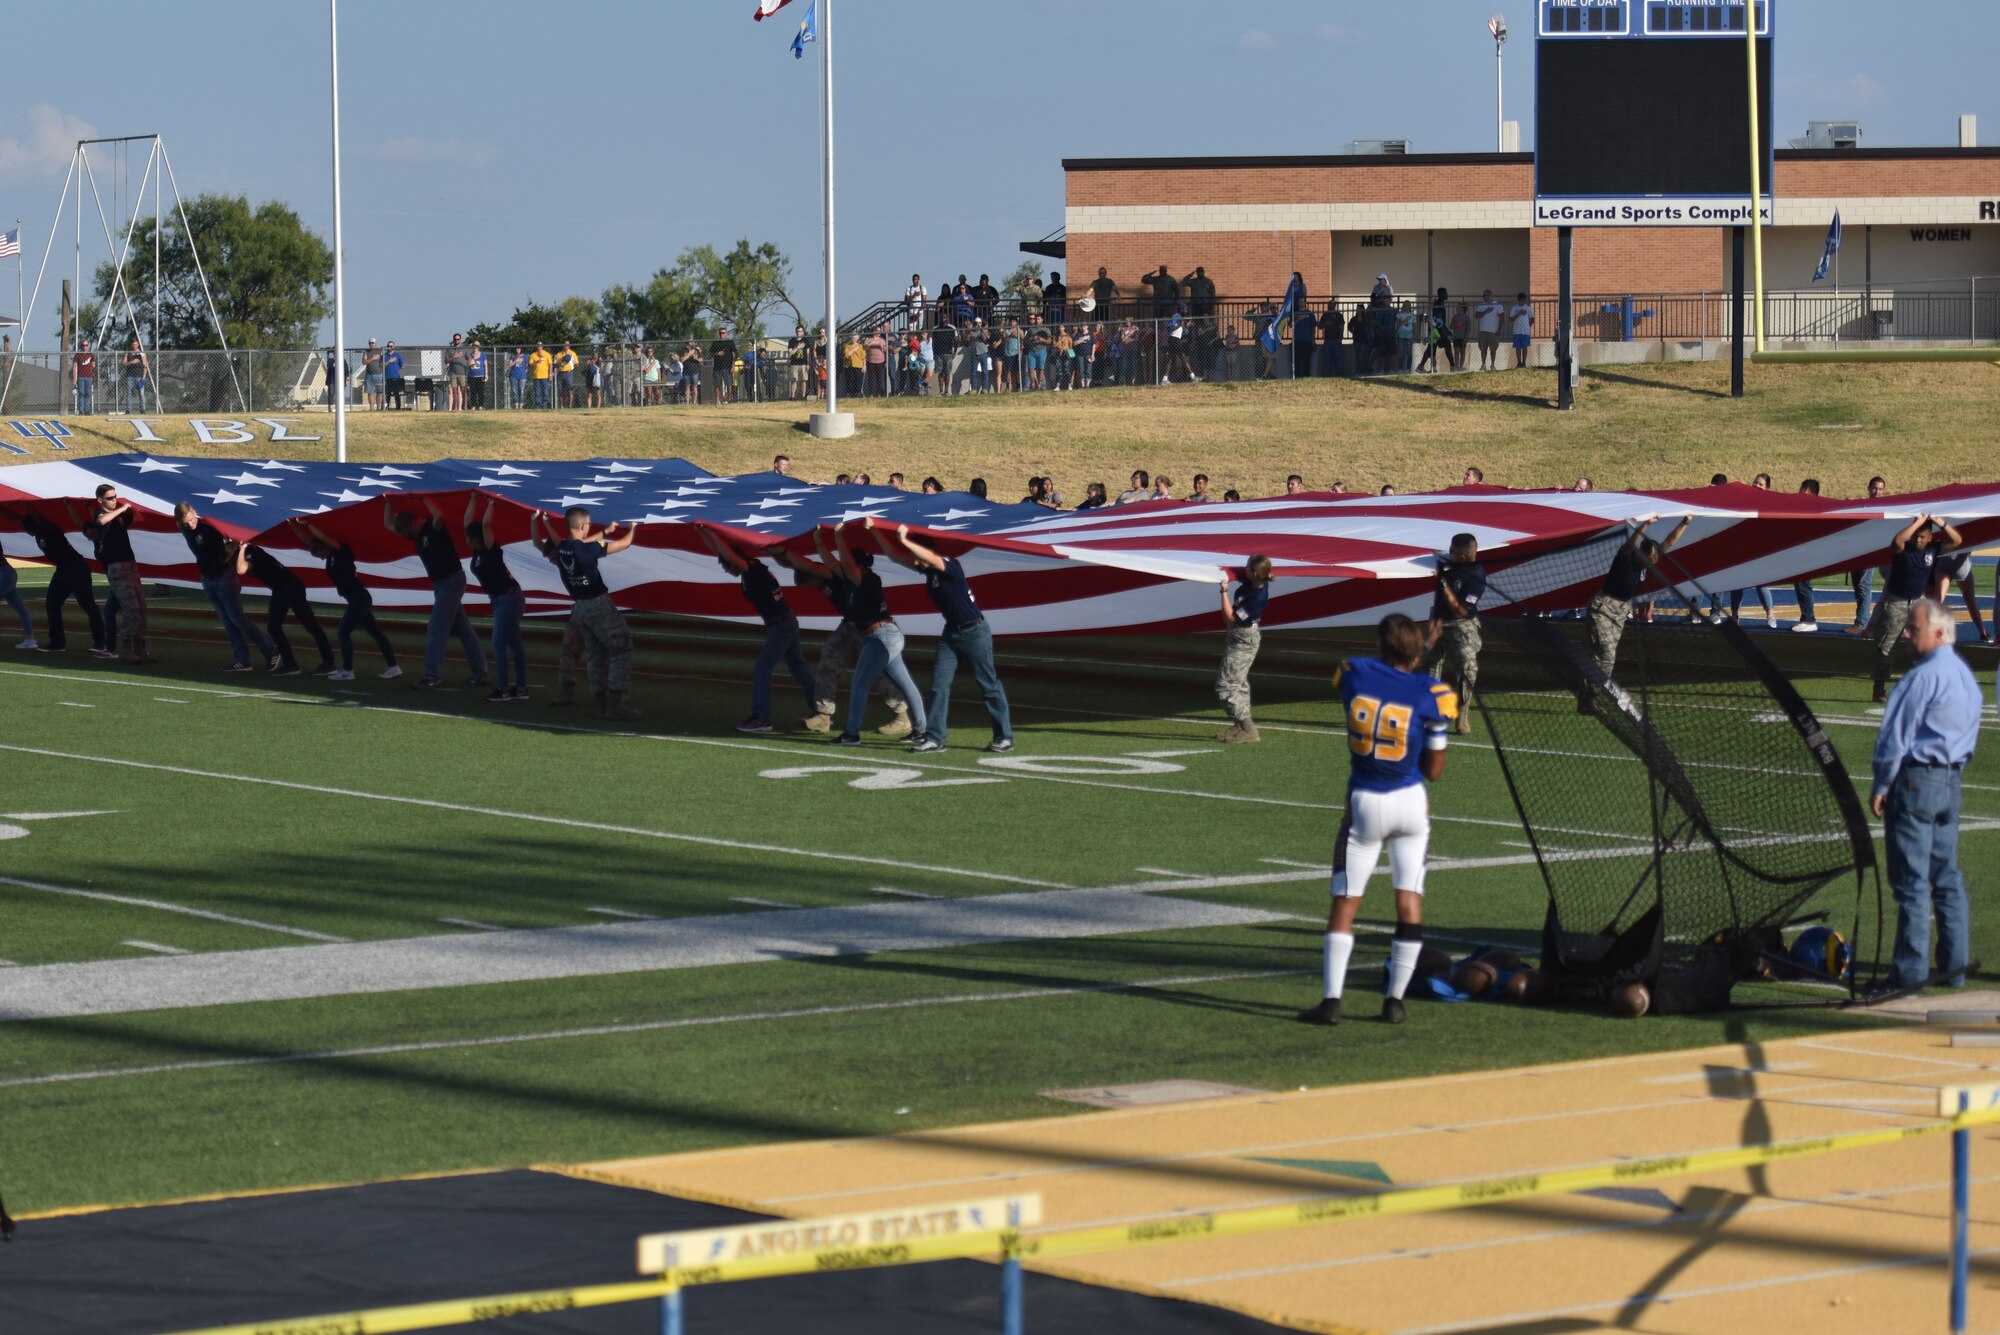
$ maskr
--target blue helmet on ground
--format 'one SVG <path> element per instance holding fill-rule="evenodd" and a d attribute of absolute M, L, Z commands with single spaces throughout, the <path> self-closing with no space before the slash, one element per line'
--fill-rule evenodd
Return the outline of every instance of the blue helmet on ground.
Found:
<path fill-rule="evenodd" d="M 1824 926 L 1815 926 L 1801 933 L 1793 942 L 1787 956 L 1795 966 L 1812 974 L 1843 981 L 1847 981 L 1852 969 L 1851 951 L 1840 933 Z"/>

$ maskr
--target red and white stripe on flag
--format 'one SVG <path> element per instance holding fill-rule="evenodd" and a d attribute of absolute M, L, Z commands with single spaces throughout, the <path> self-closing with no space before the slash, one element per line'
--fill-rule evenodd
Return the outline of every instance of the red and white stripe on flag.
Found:
<path fill-rule="evenodd" d="M 761 21 L 781 9 L 791 1 L 789 0 L 759 0 L 758 6 L 754 16 L 755 21 Z"/>

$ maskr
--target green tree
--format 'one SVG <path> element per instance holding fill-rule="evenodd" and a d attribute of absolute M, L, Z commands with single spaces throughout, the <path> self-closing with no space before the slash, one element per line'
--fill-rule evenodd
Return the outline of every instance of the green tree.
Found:
<path fill-rule="evenodd" d="M 1011 292 L 1021 289 L 1032 279 L 1042 279 L 1044 271 L 1042 263 L 1037 260 L 1028 260 L 1017 266 L 999 286 L 1001 292 Z"/>
<path fill-rule="evenodd" d="M 185 229 L 178 214 L 165 220 L 160 234 L 160 346 L 181 349 L 217 348 L 221 345 L 203 293 L 200 272 L 204 272 L 228 345 L 233 348 L 303 348 L 316 346 L 318 326 L 331 312 L 332 251 L 287 205 L 271 200 L 252 208 L 247 197 L 204 194 L 187 204 Z M 149 341 L 154 297 L 154 223 L 145 218 L 134 228 L 122 293 L 115 294 L 119 273 L 114 263 L 100 264 L 94 275 L 95 297 L 110 316 L 106 337 L 120 344 L 129 333 L 126 298 Z"/>
<path fill-rule="evenodd" d="M 661 268 L 644 286 L 613 285 L 601 297 L 596 333 L 599 338 L 615 342 L 655 342 L 666 339 L 688 337 L 703 338 L 710 332 L 702 316 L 703 304 L 697 288 L 680 269 Z"/>
<path fill-rule="evenodd" d="M 517 307 L 506 325 L 483 321 L 465 330 L 467 340 L 478 340 L 487 347 L 529 346 L 540 341 L 554 347 L 567 341 L 579 345 L 589 344 L 601 317 L 599 304 L 586 297 L 570 296 L 552 305 L 529 300 L 524 306 Z"/>
<path fill-rule="evenodd" d="M 764 313 L 780 306 L 788 307 L 801 324 L 804 319 L 787 293 L 790 276 L 789 261 L 774 244 L 766 242 L 753 249 L 747 239 L 741 239 L 725 255 L 706 245 L 682 251 L 675 270 L 692 286 L 702 309 L 714 315 L 719 322 L 729 325 L 739 340 L 762 337 Z"/>

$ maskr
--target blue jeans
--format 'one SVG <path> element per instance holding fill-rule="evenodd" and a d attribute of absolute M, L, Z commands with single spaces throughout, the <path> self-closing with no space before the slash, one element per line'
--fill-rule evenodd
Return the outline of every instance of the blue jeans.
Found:
<path fill-rule="evenodd" d="M 1890 790 L 1884 819 L 1889 881 L 1899 910 L 1890 978 L 1896 986 L 1915 986 L 1931 975 L 1931 930 L 1933 913 L 1937 924 L 1936 971 L 1963 969 L 1969 963 L 1969 907 L 1963 875 L 1958 866 L 1960 772 L 1946 768 L 1905 765 Z M 1962 986 L 1962 976 L 1951 981 L 1953 986 Z"/>
<path fill-rule="evenodd" d="M 433 582 L 434 606 L 427 624 L 424 670 L 424 678 L 435 680 L 441 676 L 446 638 L 456 634 L 475 679 L 486 675 L 486 661 L 483 649 L 471 622 L 461 607 L 467 582 L 463 573 Z"/>
<path fill-rule="evenodd" d="M 1768 589 L 1760 586 L 1752 590 L 1738 590 L 1730 593 L 1730 606 L 1732 615 L 1739 614 L 1746 592 L 1754 593 L 1760 601 L 1768 618 L 1773 612 L 1773 600 Z"/>
<path fill-rule="evenodd" d="M 1857 626 L 1866 626 L 1869 621 L 1872 608 L 1874 567 L 1866 567 L 1850 574 L 1850 583 L 1856 597 L 1856 610 L 1853 624 Z"/>
<path fill-rule="evenodd" d="M 18 576 L 15 570 L 4 558 L 0 556 L 0 601 L 4 601 L 15 613 L 21 621 L 24 639 L 33 639 L 35 634 L 33 618 L 27 604 L 18 591 Z"/>
<path fill-rule="evenodd" d="M 518 590 L 512 593 L 491 599 L 493 654 L 495 662 L 495 679 L 498 686 L 508 686 L 509 668 L 513 669 L 513 685 L 525 688 L 527 684 L 527 659 L 522 624 L 525 608 L 525 593 Z"/>
<path fill-rule="evenodd" d="M 373 640 L 385 659 L 385 666 L 395 666 L 396 660 L 393 648 L 382 630 L 373 613 L 372 601 L 348 602 L 336 632 L 341 655 L 341 668 L 347 672 L 353 669 L 353 637 L 357 630 L 365 631 Z"/>
<path fill-rule="evenodd" d="M 1139 351 L 1136 345 L 1120 344 L 1117 349 L 1117 377 L 1119 385 L 1131 385 L 1137 377 L 1139 362 Z"/>
<path fill-rule="evenodd" d="M 267 659 L 276 655 L 276 649 L 264 632 L 247 615 L 242 605 L 240 581 L 232 576 L 202 577 L 200 585 L 222 623 L 229 641 L 235 663 L 248 663 L 248 643 L 254 643 L 260 654 Z"/>
<path fill-rule="evenodd" d="M 776 664 L 782 660 L 803 691 L 810 707 L 816 709 L 817 694 L 813 672 L 802 650 L 799 627 L 795 618 L 789 617 L 779 623 L 767 626 L 765 641 L 754 666 L 753 683 L 752 717 L 769 722 L 773 716 L 772 686 Z"/>
<path fill-rule="evenodd" d="M 942 744 L 947 739 L 951 688 L 961 659 L 970 670 L 980 688 L 992 723 L 994 740 L 1011 739 L 1011 725 L 1008 701 L 994 662 L 992 631 L 989 623 L 983 620 L 972 626 L 958 630 L 947 629 L 940 637 L 935 651 L 928 734 Z"/>
<path fill-rule="evenodd" d="M 1813 587 L 1810 582 L 1800 581 L 1793 584 L 1793 591 L 1799 607 L 1799 621 L 1803 623 L 1816 624 Z"/>
<path fill-rule="evenodd" d="M 128 406 L 140 410 L 144 409 L 146 382 L 143 377 L 127 377 Z"/>
<path fill-rule="evenodd" d="M 93 412 L 94 377 L 79 377 L 76 381 L 76 410 L 81 415 L 89 415 Z"/>
<path fill-rule="evenodd" d="M 534 406 L 538 409 L 550 409 L 550 382 L 545 378 L 534 380 Z"/>
<path fill-rule="evenodd" d="M 852 678 L 847 734 L 858 737 L 864 719 L 869 691 L 878 677 L 885 675 L 899 688 L 909 703 L 913 733 L 922 735 L 928 728 L 922 698 L 902 659 L 905 637 L 902 631 L 892 623 L 886 623 L 863 635 Z"/>
<path fill-rule="evenodd" d="M 509 386 L 509 407 L 519 409 L 524 407 L 527 381 L 522 378 L 516 378 L 510 377 L 508 382 Z"/>

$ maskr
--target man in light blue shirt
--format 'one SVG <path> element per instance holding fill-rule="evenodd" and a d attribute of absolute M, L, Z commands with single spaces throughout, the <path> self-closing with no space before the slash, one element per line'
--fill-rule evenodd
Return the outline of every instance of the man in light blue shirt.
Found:
<path fill-rule="evenodd" d="M 1932 914 L 1937 922 L 1936 972 L 1961 987 L 1969 961 L 1969 903 L 1958 861 L 1961 771 L 1973 754 L 1981 711 L 1980 695 L 1972 673 L 1952 647 L 1956 632 L 1951 613 L 1939 602 L 1925 598 L 1914 605 L 1906 632 L 1917 659 L 1897 686 L 1886 707 L 1873 760 L 1872 810 L 1885 820 L 1889 880 L 1899 909 L 1890 983 L 1898 988 L 1918 987 L 1933 975 L 1930 943 Z"/>

